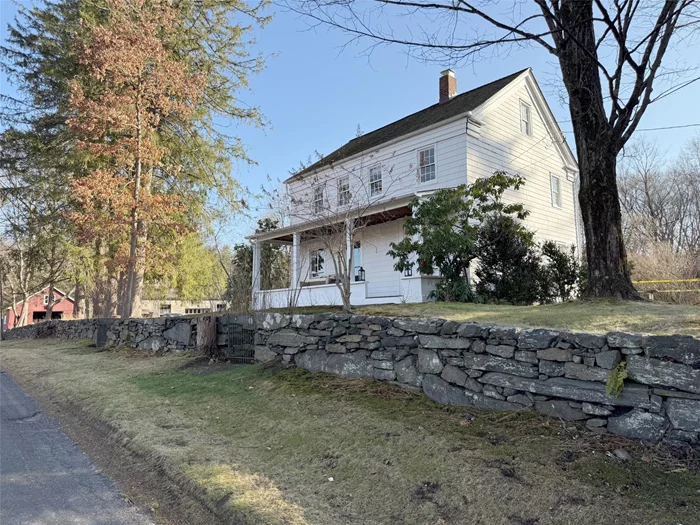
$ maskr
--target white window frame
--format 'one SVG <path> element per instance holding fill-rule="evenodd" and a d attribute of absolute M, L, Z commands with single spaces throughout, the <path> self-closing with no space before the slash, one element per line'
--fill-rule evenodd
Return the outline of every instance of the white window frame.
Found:
<path fill-rule="evenodd" d="M 55 301 L 55 296 L 54 294 L 48 295 L 50 294 L 44 294 L 43 299 L 43 304 L 47 307 L 51 299 L 52 302 Z"/>
<path fill-rule="evenodd" d="M 553 208 L 562 209 L 562 191 L 561 178 L 554 174 L 550 173 L 550 190 L 551 204 Z M 555 194 L 554 183 L 556 179 L 557 192 Z"/>
<path fill-rule="evenodd" d="M 377 165 L 370 168 L 369 172 L 369 176 L 370 196 L 375 196 L 383 194 L 383 187 L 382 170 L 381 165 Z"/>
<path fill-rule="evenodd" d="M 520 109 L 519 120 L 521 133 L 528 136 L 532 136 L 532 110 L 531 105 L 521 100 L 520 103 Z M 524 109 L 526 118 L 525 119 L 523 113 Z"/>
<path fill-rule="evenodd" d="M 325 277 L 325 254 L 323 249 L 311 249 L 309 256 L 309 274 L 312 279 Z M 320 268 L 319 266 L 319 257 L 321 258 Z"/>
<path fill-rule="evenodd" d="M 418 179 L 421 184 L 429 182 L 435 181 L 437 177 L 436 160 L 436 149 L 435 145 L 432 145 L 421 149 L 417 151 L 418 159 Z M 426 163 L 424 166 L 421 162 L 421 157 L 423 153 L 431 151 L 432 149 L 432 163 Z M 432 178 L 426 178 L 423 169 L 429 167 L 432 166 Z"/>
<path fill-rule="evenodd" d="M 312 210 L 314 214 L 319 214 L 323 211 L 324 203 L 324 195 L 325 191 L 324 185 L 320 184 L 312 187 Z"/>
<path fill-rule="evenodd" d="M 350 204 L 351 199 L 350 184 L 350 180 L 349 176 L 338 177 L 337 183 L 338 201 L 338 206 L 346 206 Z"/>

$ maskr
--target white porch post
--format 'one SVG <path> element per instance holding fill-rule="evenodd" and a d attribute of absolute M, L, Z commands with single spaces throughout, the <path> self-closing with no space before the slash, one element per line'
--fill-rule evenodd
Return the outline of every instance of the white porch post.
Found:
<path fill-rule="evenodd" d="M 291 258 L 291 277 L 290 288 L 295 289 L 299 288 L 300 282 L 300 232 L 294 232 L 292 235 L 293 240 Z"/>
<path fill-rule="evenodd" d="M 258 309 L 259 305 L 258 297 L 258 293 L 260 290 L 260 281 L 261 277 L 260 273 L 261 263 L 261 241 L 256 239 L 252 241 L 253 254 L 252 271 L 252 305 L 253 309 Z"/>
<path fill-rule="evenodd" d="M 353 219 L 347 219 L 345 223 L 346 251 L 346 259 L 347 271 L 348 275 L 352 280 L 352 271 L 353 265 L 352 256 L 353 252 L 352 239 L 352 229 Z"/>

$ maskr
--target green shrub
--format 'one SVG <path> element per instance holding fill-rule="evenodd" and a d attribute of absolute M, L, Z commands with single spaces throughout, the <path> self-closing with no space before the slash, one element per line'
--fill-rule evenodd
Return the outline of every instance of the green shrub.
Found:
<path fill-rule="evenodd" d="M 542 299 L 546 301 L 554 299 L 560 299 L 564 301 L 571 299 L 580 285 L 581 271 L 581 265 L 576 255 L 576 249 L 573 244 L 570 248 L 568 253 L 557 245 L 554 241 L 546 241 L 541 246 L 541 251 L 544 258 L 542 264 Z"/>
<path fill-rule="evenodd" d="M 614 368 L 613 368 L 608 376 L 606 384 L 606 392 L 608 396 L 619 397 L 624 387 L 624 381 L 628 376 L 626 369 L 626 362 L 622 361 Z"/>

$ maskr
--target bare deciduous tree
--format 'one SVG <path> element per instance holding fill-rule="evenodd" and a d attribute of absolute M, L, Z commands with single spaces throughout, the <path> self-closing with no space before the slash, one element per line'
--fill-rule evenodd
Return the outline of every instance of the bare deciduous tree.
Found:
<path fill-rule="evenodd" d="M 616 163 L 618 154 L 633 135 L 650 104 L 697 80 L 690 77 L 688 68 L 669 69 L 665 62 L 669 49 L 683 44 L 683 39 L 700 24 L 700 3 L 696 0 L 534 0 L 509 4 L 510 9 L 497 1 L 465 0 L 287 0 L 287 6 L 316 22 L 344 30 L 354 40 L 368 38 L 373 44 L 397 44 L 405 46 L 423 58 L 452 64 L 482 58 L 487 50 L 500 47 L 537 45 L 556 57 L 568 98 L 580 170 L 579 198 L 584 226 L 589 273 L 586 296 L 639 299 L 631 281 L 622 231 L 622 221 L 617 186 Z M 653 92 L 658 83 L 665 88 L 659 93 Z"/>

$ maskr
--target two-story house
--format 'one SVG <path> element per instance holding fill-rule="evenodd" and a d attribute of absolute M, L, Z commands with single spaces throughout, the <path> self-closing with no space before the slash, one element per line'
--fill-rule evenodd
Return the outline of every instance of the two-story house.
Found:
<path fill-rule="evenodd" d="M 536 232 L 538 240 L 553 240 L 565 246 L 581 246 L 577 198 L 578 170 L 576 161 L 532 73 L 529 68 L 458 95 L 455 74 L 452 70 L 443 71 L 439 80 L 439 99 L 438 103 L 374 131 L 357 137 L 285 181 L 290 226 L 250 236 L 254 249 L 253 305 L 258 308 L 341 304 L 340 291 L 334 283 L 336 271 L 322 236 L 334 225 L 345 225 L 353 249 L 347 249 L 349 265 L 353 272 L 351 302 L 355 305 L 426 301 L 439 276 L 420 275 L 416 269 L 408 276 L 394 270 L 394 261 L 387 253 L 391 244 L 404 238 L 403 222 L 411 213 L 409 202 L 416 197 L 427 197 L 436 189 L 453 187 L 490 175 L 499 170 L 522 175 L 526 181 L 519 191 L 508 191 L 504 200 L 523 203 L 530 213 L 525 222 L 527 227 Z M 259 290 L 260 255 L 262 242 L 291 245 L 290 288 L 278 290 Z"/>

